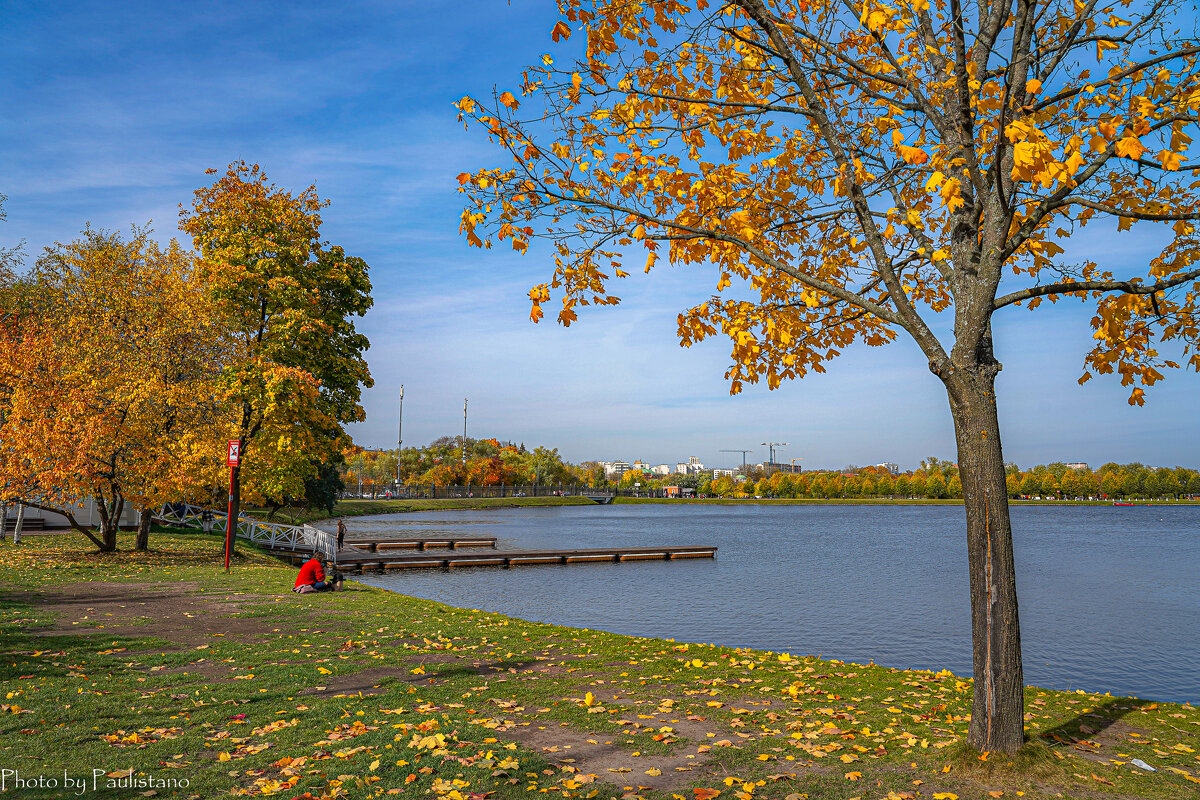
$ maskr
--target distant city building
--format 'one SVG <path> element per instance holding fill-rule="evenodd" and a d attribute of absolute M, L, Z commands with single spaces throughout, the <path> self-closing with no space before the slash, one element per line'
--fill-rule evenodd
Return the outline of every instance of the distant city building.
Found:
<path fill-rule="evenodd" d="M 611 479 L 615 477 L 618 478 L 630 469 L 630 463 L 622 461 L 615 461 L 611 462 L 597 462 L 605 471 L 606 478 Z"/>
<path fill-rule="evenodd" d="M 718 479 L 722 477 L 732 477 L 736 474 L 734 469 L 718 468 L 712 469 L 712 475 L 713 479 Z"/>
<path fill-rule="evenodd" d="M 665 476 L 671 474 L 671 467 L 667 464 L 661 464 L 653 467 L 650 471 L 654 474 Z"/>
<path fill-rule="evenodd" d="M 885 469 L 892 475 L 898 475 L 900 471 L 899 464 L 892 462 L 885 462 L 874 465 L 876 467 Z"/>
<path fill-rule="evenodd" d="M 765 462 L 762 464 L 758 465 L 760 469 L 769 474 L 776 472 L 798 473 L 803 471 L 801 466 L 793 463 L 769 462 Z"/>
<path fill-rule="evenodd" d="M 1072 462 L 1070 463 L 1066 463 L 1065 465 L 1068 469 L 1079 470 L 1088 470 L 1089 466 L 1086 462 Z"/>
<path fill-rule="evenodd" d="M 647 464 L 639 459 L 630 465 L 630 470 L 639 470 L 645 472 L 649 472 L 652 468 Z"/>
<path fill-rule="evenodd" d="M 690 456 L 687 463 L 677 463 L 675 471 L 679 474 L 689 475 L 705 473 L 705 467 L 698 457 L 694 456 Z"/>

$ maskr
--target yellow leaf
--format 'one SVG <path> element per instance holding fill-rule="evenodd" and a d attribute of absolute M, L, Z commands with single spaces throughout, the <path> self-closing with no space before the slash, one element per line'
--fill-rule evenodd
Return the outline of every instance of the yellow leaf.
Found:
<path fill-rule="evenodd" d="M 1144 153 L 1146 149 L 1139 139 L 1133 136 L 1126 136 L 1118 141 L 1115 151 L 1118 156 L 1134 159 L 1138 159 Z"/>
<path fill-rule="evenodd" d="M 508 108 L 515 110 L 519 105 L 519 103 L 511 92 L 506 91 L 499 94 L 499 101 Z"/>
<path fill-rule="evenodd" d="M 1175 171 L 1179 169 L 1180 163 L 1180 158 L 1178 154 L 1170 150 L 1162 150 L 1158 155 L 1158 159 L 1165 169 L 1171 171 Z"/>
<path fill-rule="evenodd" d="M 1036 94 L 1041 90 L 1042 84 L 1040 80 L 1034 79 L 1030 79 L 1025 86 L 1026 92 L 1030 94 Z"/>

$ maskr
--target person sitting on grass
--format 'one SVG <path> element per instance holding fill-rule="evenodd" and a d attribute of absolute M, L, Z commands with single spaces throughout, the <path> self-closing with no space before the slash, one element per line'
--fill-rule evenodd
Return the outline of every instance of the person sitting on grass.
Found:
<path fill-rule="evenodd" d="M 293 591 L 299 593 L 304 593 L 328 591 L 340 591 L 343 587 L 343 576 L 339 573 L 333 573 L 327 577 L 323 567 L 323 562 L 320 556 L 315 555 L 301 566 Z"/>

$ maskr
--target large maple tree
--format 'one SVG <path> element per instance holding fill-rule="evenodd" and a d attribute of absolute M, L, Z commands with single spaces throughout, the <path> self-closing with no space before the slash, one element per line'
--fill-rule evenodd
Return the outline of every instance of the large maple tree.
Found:
<path fill-rule="evenodd" d="M 239 348 L 225 375 L 226 398 L 234 408 L 228 431 L 231 438 L 240 441 L 242 461 L 233 471 L 232 500 L 234 517 L 239 513 L 244 487 L 254 499 L 302 497 L 306 478 L 316 477 L 322 464 L 333 463 L 349 440 L 341 426 L 366 417 L 360 404 L 361 388 L 373 385 L 363 354 L 370 342 L 356 330 L 352 317 L 363 315 L 372 304 L 367 264 L 320 239 L 322 201 L 312 185 L 296 194 L 270 183 L 258 165 L 234 162 L 210 185 L 196 189 L 191 209 L 181 209 L 180 228 L 191 235 L 202 262 L 200 273 L 212 310 Z"/>
<path fill-rule="evenodd" d="M 1015 751 L 1023 742 L 1023 686 L 1015 575 L 995 385 L 1001 366 L 993 352 L 992 316 L 1000 309 L 1068 299 L 1093 304 L 1095 343 L 1083 374 L 1118 372 L 1136 404 L 1166 366 L 1198 366 L 1196 173 L 1186 167 L 1200 103 L 1199 43 L 1190 32 L 1190 4 L 1039 0 L 918 0 L 829 2 L 825 0 L 669 0 L 651 3 L 559 1 L 562 18 L 550 33 L 567 53 L 560 66 L 549 53 L 526 71 L 519 90 L 459 101 L 460 117 L 480 124 L 511 157 L 504 166 L 458 176 L 468 200 L 461 229 L 474 246 L 506 242 L 522 253 L 534 238 L 548 239 L 555 266 L 550 280 L 530 291 L 535 321 L 553 295 L 560 297 L 559 322 L 570 325 L 580 306 L 616 303 L 610 279 L 626 276 L 629 251 L 644 247 L 647 271 L 661 254 L 677 265 L 707 265 L 715 274 L 716 295 L 679 315 L 679 336 L 685 346 L 720 333 L 732 340 L 731 390 L 764 379 L 770 386 L 818 370 L 855 341 L 880 346 L 906 334 L 918 345 L 945 389 L 955 428 L 966 512 L 975 676 L 969 743 L 982 750 Z M 1110 263 L 1064 258 L 1064 241 L 1088 227 L 1156 226 L 1164 245 L 1139 268 L 1121 274 Z M 1172 362 L 1159 351 L 1161 341 L 1177 344 L 1183 358 Z"/>

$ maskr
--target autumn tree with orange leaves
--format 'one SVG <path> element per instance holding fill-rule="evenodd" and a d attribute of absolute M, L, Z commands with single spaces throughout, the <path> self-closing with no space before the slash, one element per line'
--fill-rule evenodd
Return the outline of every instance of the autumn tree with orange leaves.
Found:
<path fill-rule="evenodd" d="M 945 389 L 955 427 L 966 513 L 975 681 L 969 741 L 976 749 L 1012 752 L 1024 743 L 1021 655 L 1010 522 L 994 383 L 1001 367 L 993 352 L 992 317 L 997 311 L 1069 300 L 1093 306 L 1095 339 L 1083 375 L 1118 373 L 1137 405 L 1165 367 L 1198 366 L 1197 171 L 1186 167 L 1200 108 L 1200 80 L 1190 4 L 1174 0 L 1139 4 L 1074 0 L 908 0 L 831 3 L 820 0 L 677 0 L 647 3 L 562 1 L 553 40 L 574 39 L 561 65 L 549 53 L 526 71 L 519 90 L 459 102 L 462 119 L 479 124 L 510 157 L 503 166 L 458 176 L 468 202 L 461 231 L 477 247 L 504 242 L 523 253 L 534 239 L 546 240 L 556 263 L 551 279 L 530 291 L 534 321 L 556 296 L 559 322 L 570 325 L 580 306 L 613 304 L 612 279 L 626 276 L 639 248 L 647 271 L 663 256 L 675 265 L 707 266 L 717 294 L 679 315 L 679 335 L 684 346 L 722 333 L 732 341 L 731 392 L 763 379 L 771 387 L 818 370 L 853 343 L 881 346 L 904 334 L 916 343 Z M 1165 243 L 1141 268 L 1121 274 L 1108 263 L 1065 259 L 1063 242 L 1088 228 L 1156 227 Z M 952 330 L 938 334 L 937 314 L 953 319 Z M 1183 354 L 1174 362 L 1161 353 L 1162 343 Z"/>
<path fill-rule="evenodd" d="M 168 501 L 194 497 L 203 487 L 219 481 L 216 457 L 221 445 L 219 381 L 228 354 L 227 339 L 207 313 L 195 279 L 196 261 L 173 241 L 163 248 L 149 238 L 149 230 L 136 228 L 129 237 L 88 228 L 77 241 L 48 247 L 31 272 L 7 293 L 0 350 L 0 498 L 63 514 L 102 551 L 115 551 L 122 510 L 129 504 L 142 513 L 136 547 L 146 550 L 153 510 Z M 92 496 L 101 522 L 95 535 L 76 518 L 78 503 Z"/>

